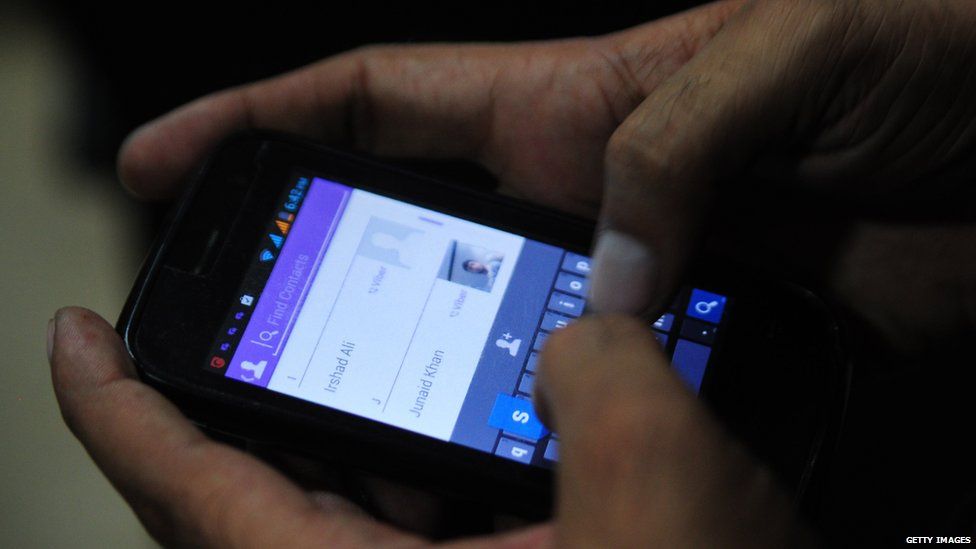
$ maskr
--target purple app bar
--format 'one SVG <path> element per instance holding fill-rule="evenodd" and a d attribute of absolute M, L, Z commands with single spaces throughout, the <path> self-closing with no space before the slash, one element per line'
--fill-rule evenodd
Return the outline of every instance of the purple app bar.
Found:
<path fill-rule="evenodd" d="M 285 241 L 283 248 L 265 286 L 226 373 L 228 377 L 265 388 L 271 378 L 296 318 L 341 217 L 351 192 L 351 188 L 319 178 L 315 178 Z"/>

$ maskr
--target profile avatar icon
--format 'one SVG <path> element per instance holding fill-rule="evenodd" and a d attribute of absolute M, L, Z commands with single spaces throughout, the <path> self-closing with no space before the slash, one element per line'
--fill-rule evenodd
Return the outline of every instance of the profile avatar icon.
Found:
<path fill-rule="evenodd" d="M 413 250 L 416 246 L 413 240 L 416 239 L 416 235 L 412 234 L 403 239 L 398 238 L 391 234 L 383 232 L 374 232 L 370 237 L 370 243 L 374 248 L 390 252 L 395 256 L 398 263 L 406 267 L 410 267 L 414 265 Z"/>
<path fill-rule="evenodd" d="M 473 274 L 486 276 L 487 280 L 484 286 L 488 288 L 492 287 L 501 265 L 503 255 L 493 252 L 489 252 L 483 255 L 478 259 L 468 259 L 463 261 L 462 268 L 466 271 Z"/>
<path fill-rule="evenodd" d="M 479 246 L 451 240 L 447 250 L 438 275 L 439 278 L 485 291 L 491 291 L 499 274 L 504 257 L 502 253 Z"/>
<path fill-rule="evenodd" d="M 398 267 L 409 268 L 415 267 L 422 263 L 425 255 L 425 243 L 424 232 L 402 224 L 384 218 L 372 217 L 366 227 L 357 251 L 358 255 Z"/>
<path fill-rule="evenodd" d="M 485 274 L 489 272 L 488 268 L 485 264 L 473 259 L 470 259 L 463 262 L 462 267 L 465 270 L 472 273 L 481 274 Z"/>

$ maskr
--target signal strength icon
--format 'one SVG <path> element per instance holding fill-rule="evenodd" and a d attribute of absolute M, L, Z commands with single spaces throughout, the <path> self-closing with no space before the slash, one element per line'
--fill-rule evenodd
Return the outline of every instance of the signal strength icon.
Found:
<path fill-rule="evenodd" d="M 275 223 L 278 228 L 283 235 L 287 235 L 290 228 L 290 224 L 286 222 L 280 220 L 276 220 Z"/>
<path fill-rule="evenodd" d="M 273 244 L 274 244 L 275 248 L 280 249 L 282 245 L 283 239 L 283 237 L 278 235 L 272 234 L 268 235 Z"/>
<path fill-rule="evenodd" d="M 267 262 L 273 260 L 275 256 L 274 255 L 270 250 L 266 249 L 263 249 L 260 255 L 260 261 L 265 262 Z"/>

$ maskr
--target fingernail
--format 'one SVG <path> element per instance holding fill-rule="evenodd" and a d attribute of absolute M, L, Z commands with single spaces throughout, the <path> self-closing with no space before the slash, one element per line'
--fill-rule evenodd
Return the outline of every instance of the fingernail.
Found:
<path fill-rule="evenodd" d="M 632 236 L 613 230 L 607 230 L 599 235 L 595 248 L 589 307 L 594 311 L 600 313 L 618 313 L 637 314 L 642 312 L 648 307 L 653 290 L 656 263 L 654 255 L 642 242 Z"/>
<path fill-rule="evenodd" d="M 47 342 L 46 346 L 47 352 L 47 356 L 49 363 L 51 360 L 53 355 L 53 351 L 55 334 L 56 324 L 54 318 L 50 318 L 47 327 Z"/>

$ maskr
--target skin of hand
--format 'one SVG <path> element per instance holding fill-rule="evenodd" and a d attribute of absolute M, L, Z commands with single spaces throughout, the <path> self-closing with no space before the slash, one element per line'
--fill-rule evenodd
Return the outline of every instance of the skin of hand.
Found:
<path fill-rule="evenodd" d="M 119 159 L 120 177 L 135 194 L 154 199 L 172 198 L 201 159 L 221 138 L 238 129 L 258 127 L 292 132 L 382 155 L 412 157 L 463 157 L 481 162 L 498 176 L 509 193 L 581 214 L 595 215 L 600 201 L 604 150 L 612 132 L 643 99 L 697 54 L 742 4 L 735 1 L 718 3 L 609 36 L 518 45 L 372 47 L 350 52 L 278 78 L 208 96 L 138 130 L 125 143 Z M 795 545 L 807 535 L 792 516 L 788 499 L 734 441 L 730 440 L 672 372 L 647 331 L 633 320 L 612 317 L 586 319 L 553 336 L 539 366 L 541 405 L 563 438 L 556 518 L 550 523 L 492 537 L 454 542 L 459 546 L 636 546 Z M 66 422 L 153 535 L 166 544 L 235 546 L 414 546 L 427 541 L 378 522 L 335 495 L 306 491 L 259 459 L 207 439 L 158 393 L 139 381 L 117 335 L 106 322 L 85 309 L 69 308 L 59 311 L 48 327 L 48 348 L 55 390 Z"/>
<path fill-rule="evenodd" d="M 167 199 L 176 196 L 193 170 L 221 139 L 236 130 L 253 127 L 289 132 L 387 157 L 463 158 L 479 162 L 496 175 L 506 191 L 533 201 L 594 217 L 600 204 L 603 178 L 603 154 L 610 135 L 655 87 L 671 75 L 699 51 L 742 3 L 727 0 L 608 36 L 510 45 L 452 45 L 373 46 L 332 57 L 289 74 L 207 96 L 135 131 L 123 145 L 118 164 L 120 179 L 135 195 L 149 199 Z"/>
<path fill-rule="evenodd" d="M 976 4 L 968 1 L 859 1 L 775 0 L 745 4 L 687 64 L 654 89 L 614 132 L 606 151 L 606 183 L 594 256 L 592 303 L 599 311 L 630 312 L 659 309 L 678 281 L 687 260 L 703 241 L 721 241 L 717 247 L 804 274 L 879 336 L 892 354 L 912 360 L 956 347 L 976 330 L 976 256 L 970 253 L 976 236 L 973 178 L 976 156 L 976 75 L 970 70 L 976 60 Z"/>

